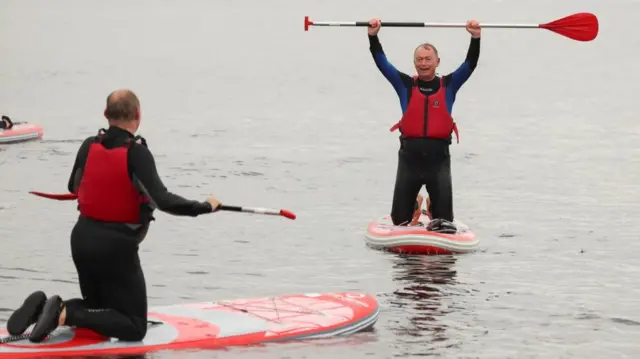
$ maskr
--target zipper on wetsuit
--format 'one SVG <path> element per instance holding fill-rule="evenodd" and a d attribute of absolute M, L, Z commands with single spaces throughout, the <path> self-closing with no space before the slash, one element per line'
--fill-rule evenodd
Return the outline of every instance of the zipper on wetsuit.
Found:
<path fill-rule="evenodd" d="M 428 119 L 429 101 L 429 95 L 425 95 L 424 114 L 424 119 L 423 123 L 424 123 L 423 137 L 426 138 L 427 138 Z"/>

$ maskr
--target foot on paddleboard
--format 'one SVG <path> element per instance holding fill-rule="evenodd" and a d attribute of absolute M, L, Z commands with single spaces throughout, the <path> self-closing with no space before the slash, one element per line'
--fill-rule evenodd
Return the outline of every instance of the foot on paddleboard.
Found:
<path fill-rule="evenodd" d="M 427 226 L 427 230 L 432 232 L 448 234 L 457 234 L 457 227 L 453 223 L 446 220 L 440 219 L 434 219 L 429 222 Z"/>
<path fill-rule="evenodd" d="M 7 330 L 10 335 L 15 336 L 23 334 L 30 325 L 36 323 L 47 299 L 46 294 L 41 291 L 35 291 L 28 296 L 20 307 L 14 311 L 12 315 L 9 318 L 7 324 Z"/>
<path fill-rule="evenodd" d="M 36 343 L 40 342 L 50 334 L 54 330 L 58 327 L 59 316 L 60 316 L 62 309 L 62 300 L 58 295 L 54 295 L 47 300 L 43 307 L 42 312 L 36 323 L 36 324 L 29 337 L 29 341 Z"/>

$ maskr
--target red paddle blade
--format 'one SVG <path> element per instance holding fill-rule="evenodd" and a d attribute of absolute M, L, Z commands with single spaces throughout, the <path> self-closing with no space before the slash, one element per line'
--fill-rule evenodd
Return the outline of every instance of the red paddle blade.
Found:
<path fill-rule="evenodd" d="M 31 191 L 28 193 L 38 196 L 50 199 L 59 200 L 73 200 L 77 199 L 77 195 L 72 193 L 60 194 L 53 194 L 41 192 L 33 191 Z"/>
<path fill-rule="evenodd" d="M 582 13 L 578 13 L 544 24 L 540 24 L 538 28 L 543 28 L 575 40 L 587 42 L 596 38 L 598 34 L 599 29 L 598 18 L 593 14 L 584 12 Z"/>
<path fill-rule="evenodd" d="M 296 215 L 292 212 L 287 210 L 281 209 L 280 211 L 280 215 L 289 219 L 295 220 L 296 219 Z"/>

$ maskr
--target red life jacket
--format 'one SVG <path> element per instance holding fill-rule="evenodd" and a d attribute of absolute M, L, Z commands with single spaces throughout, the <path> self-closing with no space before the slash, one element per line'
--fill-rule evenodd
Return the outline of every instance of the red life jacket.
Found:
<path fill-rule="evenodd" d="M 446 106 L 446 91 L 444 81 L 442 77 L 440 79 L 440 87 L 438 91 L 432 95 L 426 96 L 420 92 L 417 82 L 417 76 L 413 77 L 414 82 L 410 101 L 404 114 L 399 122 L 389 130 L 392 132 L 399 128 L 404 138 L 425 138 L 448 139 L 452 132 L 455 132 L 457 141 L 459 142 L 457 126 L 449 112 Z"/>
<path fill-rule="evenodd" d="M 128 145 L 111 149 L 106 148 L 101 144 L 102 134 L 100 134 L 94 143 L 90 146 L 81 181 L 77 191 L 79 211 L 83 215 L 98 221 L 126 223 L 140 223 L 140 215 L 141 205 L 149 200 L 135 188 L 129 176 L 128 169 L 128 151 L 135 140 L 130 141 Z"/>

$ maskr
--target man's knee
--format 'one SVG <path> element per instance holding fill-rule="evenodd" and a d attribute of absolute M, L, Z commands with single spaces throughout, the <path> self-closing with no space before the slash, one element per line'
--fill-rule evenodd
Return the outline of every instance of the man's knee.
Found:
<path fill-rule="evenodd" d="M 404 213 L 407 212 L 401 209 L 397 209 L 397 210 L 394 208 L 391 213 L 391 218 L 394 225 L 404 225 L 408 224 L 411 220 L 413 212 Z M 412 206 L 411 209 L 413 208 Z"/>
<path fill-rule="evenodd" d="M 407 221 L 404 221 L 398 218 L 397 216 L 391 215 L 391 217 L 393 225 L 397 226 L 402 224 Z"/>
<path fill-rule="evenodd" d="M 145 338 L 147 331 L 148 325 L 147 327 L 147 322 L 146 318 L 137 318 L 131 318 L 131 320 L 133 325 L 126 331 L 124 331 L 118 339 L 124 341 L 141 341 Z"/>
<path fill-rule="evenodd" d="M 391 211 L 391 218 L 394 225 L 401 225 L 410 223 L 412 219 L 415 210 L 417 193 L 419 189 L 413 193 L 415 191 L 408 190 L 403 188 L 395 191 Z"/>

